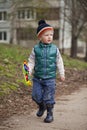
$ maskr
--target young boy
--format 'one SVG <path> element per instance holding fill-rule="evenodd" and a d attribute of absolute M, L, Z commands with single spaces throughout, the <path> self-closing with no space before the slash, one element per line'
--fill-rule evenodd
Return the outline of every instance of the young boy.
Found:
<path fill-rule="evenodd" d="M 40 20 L 38 23 L 37 34 L 38 40 L 39 38 L 39 43 L 36 45 L 35 45 L 29 58 L 28 66 L 29 68 L 29 74 L 31 75 L 33 70 L 33 82 L 32 95 L 32 99 L 38 104 L 39 108 L 38 113 L 37 111 L 37 116 L 40 117 L 43 115 L 45 110 L 47 110 L 47 115 L 45 119 L 44 118 L 44 122 L 49 123 L 53 121 L 53 110 L 55 102 L 54 95 L 55 97 L 55 85 L 56 73 L 57 67 L 60 75 L 60 79 L 63 81 L 65 80 L 64 67 L 62 58 L 58 49 L 57 46 L 52 43 L 53 41 L 54 30 L 53 27 L 48 24 L 43 20 Z"/>

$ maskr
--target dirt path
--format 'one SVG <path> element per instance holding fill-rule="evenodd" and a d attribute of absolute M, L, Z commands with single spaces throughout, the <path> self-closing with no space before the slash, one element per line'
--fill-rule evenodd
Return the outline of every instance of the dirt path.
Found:
<path fill-rule="evenodd" d="M 50 130 L 87 130 L 87 88 L 83 88 L 70 95 L 62 96 L 61 96 L 57 102 L 56 103 L 54 111 L 54 122 L 50 123 L 44 123 L 43 121 L 46 115 L 46 112 L 43 117 L 39 118 L 35 116 L 36 111 L 35 111 L 30 115 L 26 116 L 20 115 L 22 116 L 15 116 L 11 117 L 8 121 L 5 122 L 5 126 L 1 126 L 0 129 L 1 130 L 45 130 L 43 129 Z"/>

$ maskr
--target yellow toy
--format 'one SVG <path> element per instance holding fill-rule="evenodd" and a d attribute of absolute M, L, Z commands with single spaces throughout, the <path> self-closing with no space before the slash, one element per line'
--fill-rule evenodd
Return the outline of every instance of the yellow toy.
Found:
<path fill-rule="evenodd" d="M 32 82 L 31 78 L 29 74 L 29 66 L 28 68 L 27 63 L 28 62 L 24 61 L 23 66 L 23 71 L 25 82 L 26 85 L 31 87 L 32 86 Z"/>

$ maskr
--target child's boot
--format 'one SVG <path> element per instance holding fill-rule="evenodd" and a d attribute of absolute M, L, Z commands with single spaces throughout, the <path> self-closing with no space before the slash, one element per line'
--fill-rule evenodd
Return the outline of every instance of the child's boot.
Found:
<path fill-rule="evenodd" d="M 47 104 L 47 115 L 45 119 L 44 118 L 44 122 L 49 123 L 53 121 L 53 105 L 51 104 Z"/>
<path fill-rule="evenodd" d="M 44 112 L 46 109 L 46 107 L 44 103 L 43 102 L 38 104 L 39 105 L 39 109 L 36 115 L 39 117 L 41 117 L 44 113 Z"/>

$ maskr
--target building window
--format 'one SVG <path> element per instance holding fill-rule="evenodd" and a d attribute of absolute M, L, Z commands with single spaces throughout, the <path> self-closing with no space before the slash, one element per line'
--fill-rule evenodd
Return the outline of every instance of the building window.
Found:
<path fill-rule="evenodd" d="M 21 11 L 18 11 L 18 19 L 20 19 Z"/>
<path fill-rule="evenodd" d="M 36 33 L 36 29 L 34 28 L 18 28 L 17 31 L 17 40 L 35 40 L 37 38 L 35 34 Z"/>
<path fill-rule="evenodd" d="M 4 20 L 7 20 L 7 12 L 5 10 L 3 13 Z"/>
<path fill-rule="evenodd" d="M 0 40 L 2 40 L 2 32 L 0 32 Z"/>
<path fill-rule="evenodd" d="M 0 12 L 0 20 L 2 20 L 2 12 Z"/>
<path fill-rule="evenodd" d="M 5 32 L 3 32 L 3 33 L 4 38 L 3 36 L 4 40 L 7 40 L 7 33 Z"/>
<path fill-rule="evenodd" d="M 36 18 L 35 10 L 33 9 L 27 9 L 25 10 L 19 10 L 18 13 L 18 19 L 27 19 L 31 20 Z"/>
<path fill-rule="evenodd" d="M 5 10 L 4 12 L 0 12 L 0 21 L 4 21 L 7 20 L 7 12 Z"/>
<path fill-rule="evenodd" d="M 21 18 L 24 19 L 25 17 L 25 11 L 23 9 L 21 12 Z"/>
<path fill-rule="evenodd" d="M 3 31 L 5 32 L 0 32 L 0 40 L 5 40 L 6 42 L 7 38 L 7 32 Z"/>

